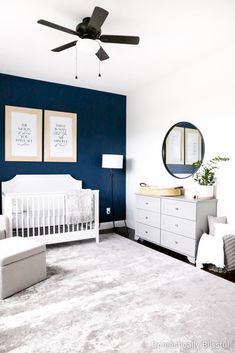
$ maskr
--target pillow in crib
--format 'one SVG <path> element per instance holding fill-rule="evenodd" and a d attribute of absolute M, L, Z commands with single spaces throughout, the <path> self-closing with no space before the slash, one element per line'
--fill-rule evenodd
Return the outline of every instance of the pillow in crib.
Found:
<path fill-rule="evenodd" d="M 209 234 L 214 236 L 215 234 L 214 224 L 216 223 L 216 224 L 220 223 L 221 224 L 226 224 L 227 222 L 227 217 L 225 216 L 217 217 L 209 215 L 208 216 L 209 230 Z"/>
<path fill-rule="evenodd" d="M 214 223 L 215 234 L 215 238 L 222 238 L 227 235 L 235 235 L 235 226 L 233 226 L 229 224 Z"/>

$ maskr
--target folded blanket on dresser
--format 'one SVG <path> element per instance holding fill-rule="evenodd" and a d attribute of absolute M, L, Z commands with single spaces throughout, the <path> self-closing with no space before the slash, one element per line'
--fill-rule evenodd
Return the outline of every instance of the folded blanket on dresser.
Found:
<path fill-rule="evenodd" d="M 82 189 L 80 190 L 75 190 L 67 193 L 65 198 L 66 200 L 66 222 L 70 224 L 83 223 L 89 222 L 93 221 L 93 199 L 92 190 L 90 189 Z"/>

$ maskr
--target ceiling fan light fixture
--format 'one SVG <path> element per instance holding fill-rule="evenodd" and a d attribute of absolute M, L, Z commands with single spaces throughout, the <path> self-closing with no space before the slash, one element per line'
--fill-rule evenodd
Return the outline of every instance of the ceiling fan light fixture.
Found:
<path fill-rule="evenodd" d="M 97 53 L 99 51 L 100 47 L 99 43 L 96 40 L 92 39 L 85 38 L 77 41 L 77 44 L 76 44 L 79 51 L 90 54 L 92 53 L 93 54 Z"/>
<path fill-rule="evenodd" d="M 108 11 L 100 7 L 95 6 L 93 11 L 91 17 L 87 17 L 83 18 L 82 22 L 78 23 L 75 30 L 73 30 L 49 21 L 41 19 L 36 22 L 47 27 L 61 31 L 78 37 L 78 39 L 60 46 L 51 50 L 54 52 L 61 52 L 70 48 L 76 46 L 76 55 L 78 55 L 78 51 L 83 52 L 90 54 L 95 54 L 99 61 L 103 61 L 109 59 L 109 56 L 103 48 L 99 42 L 105 43 L 124 44 L 138 45 L 140 38 L 137 36 L 115 35 L 105 35 L 101 34 L 101 28 L 109 13 Z"/>

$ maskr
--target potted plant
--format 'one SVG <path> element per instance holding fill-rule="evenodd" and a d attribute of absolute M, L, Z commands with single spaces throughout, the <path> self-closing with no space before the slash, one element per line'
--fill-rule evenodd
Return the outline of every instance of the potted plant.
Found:
<path fill-rule="evenodd" d="M 207 163 L 202 163 L 202 161 L 198 161 L 194 163 L 193 162 L 193 167 L 199 171 L 195 173 L 193 177 L 196 182 L 197 182 L 199 187 L 198 187 L 197 191 L 198 193 L 198 197 L 213 197 L 213 191 L 214 193 L 213 187 L 216 181 L 216 171 L 218 168 L 218 163 L 223 161 L 227 161 L 230 159 L 227 157 L 223 157 L 217 156 L 213 158 Z"/>

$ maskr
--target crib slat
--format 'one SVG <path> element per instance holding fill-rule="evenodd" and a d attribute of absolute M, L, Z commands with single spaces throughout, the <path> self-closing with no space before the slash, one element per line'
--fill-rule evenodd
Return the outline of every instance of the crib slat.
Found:
<path fill-rule="evenodd" d="M 62 210 L 63 216 L 63 233 L 65 233 L 65 196 L 62 196 L 62 202 L 63 212 Z"/>
<path fill-rule="evenodd" d="M 55 222 L 56 224 L 55 219 L 55 196 L 53 196 L 53 230 L 54 228 L 53 232 L 55 235 Z"/>
<path fill-rule="evenodd" d="M 60 234 L 60 197 L 58 194 L 57 199 L 57 220 L 58 234 Z"/>
<path fill-rule="evenodd" d="M 42 203 L 42 208 L 43 208 L 42 212 L 43 210 L 42 214 L 44 215 L 42 215 L 43 219 L 43 224 L 42 222 L 43 226 L 43 235 L 45 235 L 45 200 L 43 196 Z"/>
<path fill-rule="evenodd" d="M 33 234 L 33 238 L 35 235 L 35 199 L 36 198 L 32 197 L 32 220 Z"/>
<path fill-rule="evenodd" d="M 47 200 L 47 208 L 48 208 L 47 213 L 47 217 L 48 219 L 47 218 L 48 233 L 48 234 L 52 233 L 50 231 L 50 199 L 48 195 Z"/>
<path fill-rule="evenodd" d="M 16 236 L 20 235 L 19 234 L 19 230 L 18 232 L 19 225 L 18 223 L 19 223 L 18 219 L 19 215 L 18 204 L 18 198 L 15 198 L 16 208 L 15 220 L 16 232 Z"/>
<path fill-rule="evenodd" d="M 22 228 L 21 226 L 22 232 L 22 238 L 24 235 L 24 221 L 23 206 L 23 198 L 21 198 L 21 224 Z"/>
<path fill-rule="evenodd" d="M 37 215 L 38 233 L 37 235 L 39 236 L 40 234 L 40 213 L 39 215 L 40 209 L 40 200 L 38 196 L 37 201 L 37 210 L 36 215 Z"/>
<path fill-rule="evenodd" d="M 27 196 L 26 203 L 26 215 L 27 219 L 26 217 L 27 221 L 27 237 L 29 237 L 29 200 Z"/>

